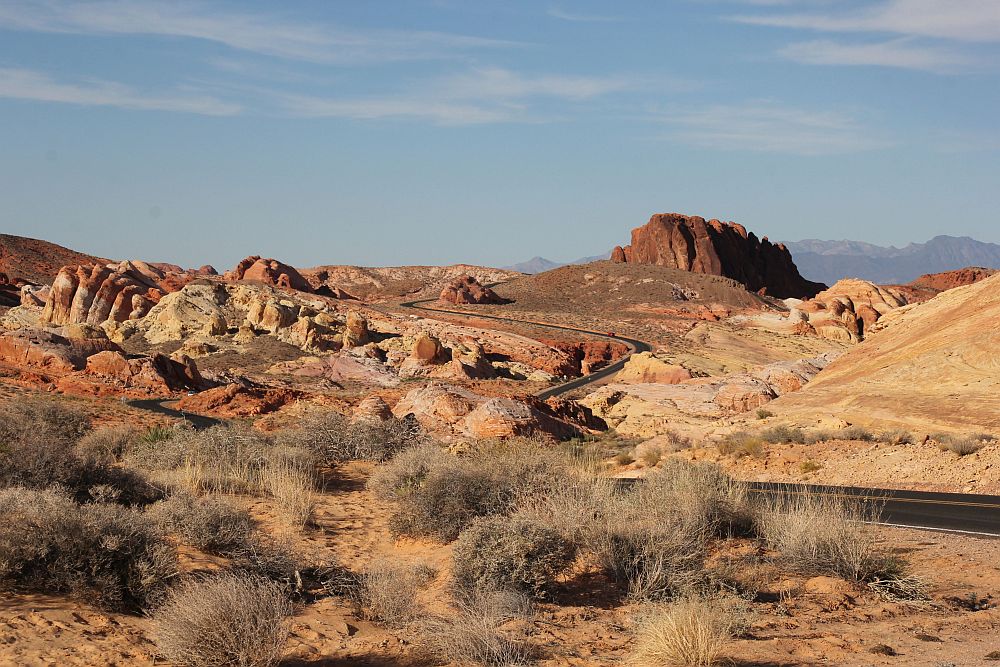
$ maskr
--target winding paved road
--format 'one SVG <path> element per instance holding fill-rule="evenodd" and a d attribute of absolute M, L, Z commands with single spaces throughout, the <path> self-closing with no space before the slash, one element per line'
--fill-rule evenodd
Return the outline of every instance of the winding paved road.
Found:
<path fill-rule="evenodd" d="M 631 355 L 640 352 L 651 351 L 652 347 L 648 343 L 635 339 L 573 327 L 529 320 L 521 320 L 492 315 L 473 313 L 466 311 L 432 308 L 420 305 L 437 301 L 433 298 L 400 303 L 401 307 L 477 318 L 488 319 L 514 324 L 526 324 L 549 329 L 579 333 L 624 343 L 629 347 L 629 353 L 618 360 L 599 370 L 540 391 L 535 394 L 540 400 L 560 395 L 611 376 L 621 370 Z"/>

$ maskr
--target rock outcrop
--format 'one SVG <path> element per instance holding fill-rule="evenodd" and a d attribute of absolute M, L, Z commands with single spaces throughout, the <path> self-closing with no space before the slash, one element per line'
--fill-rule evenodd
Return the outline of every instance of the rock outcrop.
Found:
<path fill-rule="evenodd" d="M 620 371 L 615 376 L 615 382 L 630 384 L 650 383 L 663 384 L 678 384 L 692 378 L 690 371 L 680 365 L 672 364 L 657 358 L 650 352 L 642 352 L 631 356 Z"/>
<path fill-rule="evenodd" d="M 880 320 L 864 341 L 844 354 L 801 391 L 783 397 L 768 406 L 780 417 L 810 425 L 825 417 L 834 417 L 851 423 L 880 428 L 902 428 L 932 432 L 936 430 L 992 431 L 1000 429 L 1000 329 L 1000 274 L 973 284 L 948 290 L 925 302 L 901 308 Z"/>
<path fill-rule="evenodd" d="M 0 363 L 19 369 L 27 369 L 44 373 L 68 373 L 85 368 L 88 358 L 96 354 L 107 351 L 116 353 L 121 351 L 118 346 L 106 338 L 71 338 L 52 331 L 23 329 L 0 334 Z"/>
<path fill-rule="evenodd" d="M 343 334 L 343 348 L 351 348 L 361 346 L 370 342 L 370 337 L 367 319 L 357 311 L 351 310 L 347 314 L 346 325 Z"/>
<path fill-rule="evenodd" d="M 455 304 L 504 304 L 510 302 L 497 295 L 490 287 L 485 287 L 473 276 L 465 275 L 456 278 L 446 285 L 440 294 L 440 300 Z"/>
<path fill-rule="evenodd" d="M 233 281 L 243 281 L 264 284 L 282 288 L 310 292 L 312 288 L 306 279 L 294 268 L 275 259 L 256 256 L 250 256 L 241 261 L 233 270 L 225 274 L 225 279 Z"/>
<path fill-rule="evenodd" d="M 798 298 L 811 296 L 823 289 L 824 285 L 806 280 L 800 275 L 787 248 L 782 244 L 772 244 L 766 237 L 759 239 L 740 224 L 673 213 L 653 215 L 646 225 L 633 229 L 630 245 L 615 248 L 612 253 L 612 262 L 662 265 L 698 273 L 724 276 L 738 281 L 752 291 L 780 298 Z"/>
<path fill-rule="evenodd" d="M 962 269 L 940 273 L 925 274 L 906 285 L 908 287 L 931 290 L 935 292 L 940 292 L 962 286 L 973 284 L 998 273 L 997 269 L 978 267 L 967 267 Z"/>
<path fill-rule="evenodd" d="M 40 321 L 44 325 L 59 325 L 71 323 L 100 324 L 107 321 L 120 322 L 142 318 L 165 294 L 178 290 L 191 279 L 192 275 L 168 273 L 143 262 L 124 261 L 118 264 L 67 266 L 60 269 L 54 280 L 45 302 Z"/>

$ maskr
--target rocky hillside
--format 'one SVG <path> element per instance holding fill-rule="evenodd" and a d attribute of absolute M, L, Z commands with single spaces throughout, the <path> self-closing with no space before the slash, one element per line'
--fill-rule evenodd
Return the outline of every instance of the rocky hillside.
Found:
<path fill-rule="evenodd" d="M 674 213 L 654 214 L 647 224 L 632 230 L 631 244 L 613 249 L 611 260 L 617 263 L 653 264 L 699 273 L 724 276 L 742 283 L 749 290 L 781 298 L 813 296 L 826 286 L 805 280 L 799 273 L 789 251 L 783 244 L 773 244 L 765 237 L 761 239 L 739 224 Z"/>
<path fill-rule="evenodd" d="M 995 325 L 1000 319 L 1000 274 L 976 283 L 946 291 L 925 302 L 897 309 L 879 321 L 867 338 L 834 362 L 801 391 L 775 401 L 768 407 L 780 416 L 808 424 L 824 418 L 877 426 L 899 426 L 910 429 L 1000 429 L 1000 334 Z"/>
<path fill-rule="evenodd" d="M 51 284 L 61 267 L 68 265 L 95 264 L 106 264 L 107 260 L 82 253 L 45 241 L 19 236 L 0 234 L 0 273 L 6 274 L 12 283 L 25 282 L 37 284 Z"/>
<path fill-rule="evenodd" d="M 416 298 L 437 297 L 446 285 L 457 278 L 471 276 L 484 285 L 503 281 L 518 277 L 523 274 L 508 270 L 461 264 L 448 266 L 367 267 L 340 265 L 322 266 L 300 270 L 305 279 L 319 292 L 341 290 L 360 299 L 371 300 L 409 296 Z"/>
<path fill-rule="evenodd" d="M 946 272 L 969 266 L 1000 268 L 1000 245 L 981 242 L 968 237 L 955 237 L 941 235 L 923 243 L 911 243 L 901 248 L 880 246 L 854 241 L 830 241 L 808 240 L 787 243 L 802 274 L 808 278 L 831 284 L 844 277 L 859 278 L 882 284 L 900 284 L 912 281 L 922 274 Z"/>

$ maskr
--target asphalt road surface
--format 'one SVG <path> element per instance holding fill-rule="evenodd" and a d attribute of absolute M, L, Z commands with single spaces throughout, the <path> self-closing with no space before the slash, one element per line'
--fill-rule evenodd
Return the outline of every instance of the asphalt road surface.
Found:
<path fill-rule="evenodd" d="M 515 324 L 526 324 L 549 329 L 579 333 L 624 343 L 629 347 L 629 353 L 620 359 L 599 370 L 584 376 L 572 379 L 536 393 L 537 397 L 544 400 L 596 382 L 615 374 L 625 365 L 631 355 L 640 352 L 651 351 L 651 346 L 644 342 L 607 333 L 548 323 L 513 319 L 505 317 L 438 308 L 430 308 L 419 304 L 434 302 L 436 298 L 400 303 L 401 307 L 418 309 L 432 312 L 452 314 L 461 316 L 488 319 Z"/>

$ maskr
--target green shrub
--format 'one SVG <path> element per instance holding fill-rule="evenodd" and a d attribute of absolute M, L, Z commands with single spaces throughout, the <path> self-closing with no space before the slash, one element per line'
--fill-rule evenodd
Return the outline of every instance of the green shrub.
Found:
<path fill-rule="evenodd" d="M 478 518 L 458 536 L 453 549 L 453 578 L 456 588 L 466 594 L 476 590 L 493 589 L 510 589 L 543 598 L 560 574 L 572 563 L 576 552 L 575 545 L 553 528 L 544 525 L 525 515 L 514 514 L 506 517 L 493 516 Z"/>
<path fill-rule="evenodd" d="M 10 488 L 0 490 L 0 515 L 5 519 L 0 524 L 0 581 L 23 589 L 54 593 L 86 594 L 88 599 L 111 609 L 137 611 L 147 607 L 159 598 L 168 582 L 176 573 L 176 553 L 155 524 L 138 510 L 102 503 L 78 505 L 68 496 L 55 491 Z"/>
<path fill-rule="evenodd" d="M 203 581 L 189 581 L 172 590 L 166 601 L 152 616 L 156 644 L 161 654 L 172 663 L 194 667 L 215 667 L 225 665 L 244 667 L 270 667 L 279 663 L 289 632 L 288 619 L 293 609 L 281 587 L 265 579 L 243 573 L 219 575 Z"/>

